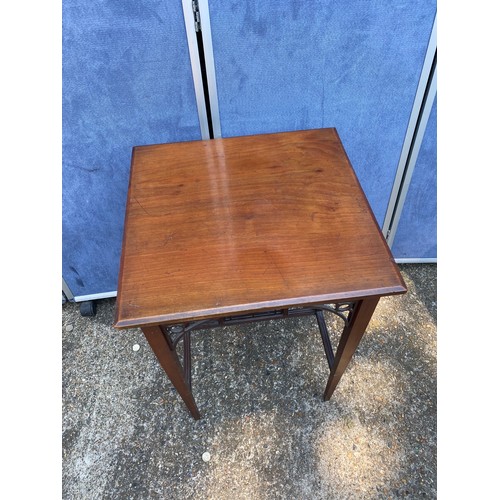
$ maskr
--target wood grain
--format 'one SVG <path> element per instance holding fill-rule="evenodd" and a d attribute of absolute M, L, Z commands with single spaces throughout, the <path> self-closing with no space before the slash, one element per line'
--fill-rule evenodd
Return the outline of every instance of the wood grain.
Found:
<path fill-rule="evenodd" d="M 404 293 L 406 288 L 349 161 L 335 129 L 314 130 L 137 147 L 133 151 L 120 270 L 115 321 L 116 328 L 172 323 L 244 312 Z"/>

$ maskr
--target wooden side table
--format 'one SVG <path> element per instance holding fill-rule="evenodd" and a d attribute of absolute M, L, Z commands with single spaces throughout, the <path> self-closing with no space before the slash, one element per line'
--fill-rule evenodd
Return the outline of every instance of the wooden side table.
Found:
<path fill-rule="evenodd" d="M 191 333 L 197 329 L 304 315 L 316 316 L 331 373 L 324 394 L 325 401 L 330 398 L 360 341 L 381 296 L 405 293 L 406 287 L 349 161 L 335 129 L 313 130 L 135 147 L 133 152 L 127 203 L 114 327 L 119 328 L 140 327 L 162 366 L 195 419 L 200 417 L 191 389 L 190 349 Z M 324 312 L 338 315 L 346 323 L 334 356 L 324 317 Z M 182 340 L 184 344 L 183 367 L 177 355 L 176 345 Z"/>

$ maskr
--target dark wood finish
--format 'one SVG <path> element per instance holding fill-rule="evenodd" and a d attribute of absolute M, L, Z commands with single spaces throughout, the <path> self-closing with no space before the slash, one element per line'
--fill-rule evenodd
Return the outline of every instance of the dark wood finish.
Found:
<path fill-rule="evenodd" d="M 139 147 L 134 148 L 126 213 L 115 322 L 117 328 L 165 324 L 256 311 L 404 293 L 406 288 L 334 128 Z"/>
<path fill-rule="evenodd" d="M 328 332 L 327 326 L 325 321 L 324 316 L 322 311 L 316 311 L 315 314 L 320 332 L 324 348 L 325 354 L 326 355 L 328 364 L 330 369 L 333 367 L 334 361 L 334 356 Z"/>
<path fill-rule="evenodd" d="M 379 300 L 377 296 L 358 301 L 342 333 L 337 350 L 335 355 L 333 364 L 324 394 L 324 401 L 329 400 L 333 393 L 356 349 L 367 327 Z"/>
<path fill-rule="evenodd" d="M 184 369 L 180 363 L 174 345 L 163 325 L 184 324 L 194 329 L 308 314 L 316 315 L 331 372 L 324 395 L 325 401 L 330 398 L 360 341 L 381 296 L 407 292 L 406 288 L 349 161 L 335 129 L 315 130 L 137 147 L 133 151 L 116 306 L 115 328 L 141 327 L 160 363 L 195 419 L 201 418 L 191 391 L 190 360 L 190 332 L 184 330 Z M 306 306 L 340 302 L 357 303 L 350 314 L 334 357 L 322 311 Z M 304 309 L 287 309 L 298 305 Z"/>
<path fill-rule="evenodd" d="M 141 328 L 152 349 L 169 378 L 188 408 L 192 416 L 197 420 L 201 417 L 193 397 L 189 381 L 185 377 L 184 371 L 180 363 L 176 352 L 168 338 L 159 326 L 147 326 Z"/>

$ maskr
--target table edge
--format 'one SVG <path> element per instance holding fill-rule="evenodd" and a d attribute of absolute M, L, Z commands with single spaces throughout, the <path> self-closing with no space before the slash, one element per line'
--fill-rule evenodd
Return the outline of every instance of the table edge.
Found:
<path fill-rule="evenodd" d="M 118 329 L 124 329 L 163 324 L 173 324 L 186 322 L 227 316 L 238 313 L 242 314 L 259 312 L 269 310 L 301 306 L 306 306 L 339 302 L 344 301 L 355 301 L 370 297 L 379 297 L 403 294 L 407 292 L 406 286 L 402 284 L 395 286 L 376 289 L 358 290 L 355 294 L 351 293 L 341 293 L 327 294 L 315 296 L 283 299 L 251 303 L 240 304 L 229 306 L 191 311 L 166 314 L 135 319 L 116 319 L 112 327 Z"/>

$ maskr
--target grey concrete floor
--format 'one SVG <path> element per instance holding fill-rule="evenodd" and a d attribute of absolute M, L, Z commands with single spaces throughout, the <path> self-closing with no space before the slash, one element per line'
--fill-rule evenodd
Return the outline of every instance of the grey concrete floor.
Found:
<path fill-rule="evenodd" d="M 118 331 L 112 328 L 115 299 L 99 300 L 96 318 L 81 317 L 77 303 L 62 305 L 63 379 L 63 499 L 252 499 L 436 498 L 436 265 L 400 265 L 409 290 L 407 295 L 382 299 L 355 356 L 329 403 L 321 400 L 329 369 L 314 318 L 297 318 L 197 332 L 193 337 L 193 391 L 203 418 L 194 422 L 167 378 L 139 330 Z M 331 317 L 327 322 L 332 329 L 341 326 Z M 208 463 L 201 459 L 204 451 L 212 455 Z M 339 333 L 332 333 L 334 345 Z"/>

